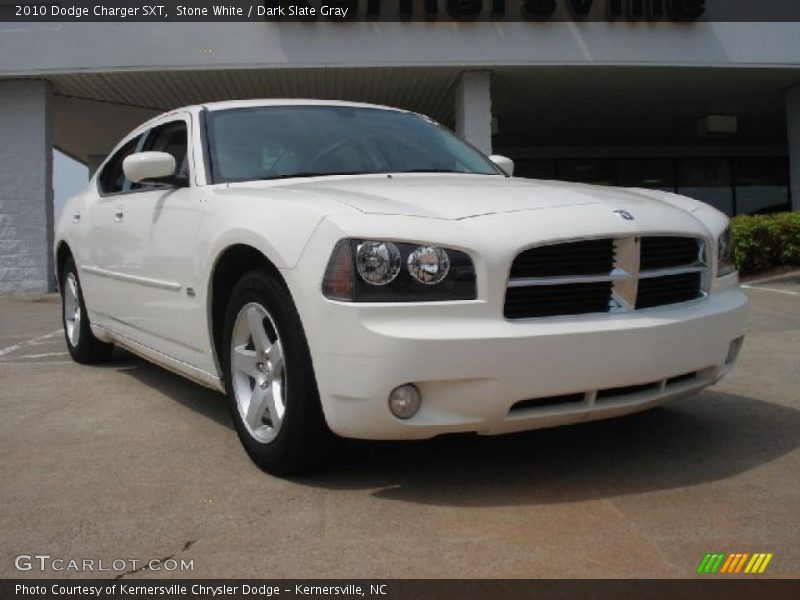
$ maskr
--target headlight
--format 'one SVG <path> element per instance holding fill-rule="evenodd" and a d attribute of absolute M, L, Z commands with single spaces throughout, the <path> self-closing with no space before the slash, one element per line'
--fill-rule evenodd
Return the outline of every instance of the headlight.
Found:
<path fill-rule="evenodd" d="M 410 253 L 407 260 L 407 268 L 412 277 L 418 281 L 425 284 L 436 284 L 442 281 L 447 275 L 449 271 L 450 265 L 449 257 L 446 251 L 440 248 L 428 246 L 419 247 Z"/>
<path fill-rule="evenodd" d="M 355 255 L 357 270 L 362 279 L 368 283 L 378 286 L 386 285 L 395 279 L 400 272 L 401 264 L 400 252 L 393 242 L 366 241 L 358 244 Z"/>
<path fill-rule="evenodd" d="M 731 229 L 729 225 L 718 238 L 717 259 L 717 277 L 721 277 L 733 273 L 736 269 L 732 259 Z"/>
<path fill-rule="evenodd" d="M 415 244 L 376 240 L 347 239 L 339 241 L 335 247 L 328 263 L 323 282 L 323 294 L 330 299 L 360 302 L 413 302 L 469 300 L 477 298 L 474 266 L 470 257 L 463 252 L 425 244 Z"/>

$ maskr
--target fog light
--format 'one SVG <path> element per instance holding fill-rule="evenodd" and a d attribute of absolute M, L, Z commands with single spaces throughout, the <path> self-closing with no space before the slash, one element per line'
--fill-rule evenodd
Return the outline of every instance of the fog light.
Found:
<path fill-rule="evenodd" d="M 417 387 L 412 384 L 404 384 L 393 389 L 389 395 L 389 407 L 392 414 L 401 419 L 410 419 L 418 410 L 421 403 L 421 396 Z"/>
<path fill-rule="evenodd" d="M 733 363 L 737 358 L 743 344 L 744 335 L 733 340 L 730 344 L 728 353 L 725 360 L 725 365 L 729 365 Z"/>

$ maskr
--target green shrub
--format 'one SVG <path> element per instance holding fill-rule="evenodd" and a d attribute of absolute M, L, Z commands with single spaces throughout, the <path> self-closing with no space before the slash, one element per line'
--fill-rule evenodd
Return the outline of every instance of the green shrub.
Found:
<path fill-rule="evenodd" d="M 800 212 L 789 212 L 767 215 L 742 215 L 732 219 L 733 259 L 738 269 L 744 274 L 756 272 L 783 265 L 800 265 Z"/>

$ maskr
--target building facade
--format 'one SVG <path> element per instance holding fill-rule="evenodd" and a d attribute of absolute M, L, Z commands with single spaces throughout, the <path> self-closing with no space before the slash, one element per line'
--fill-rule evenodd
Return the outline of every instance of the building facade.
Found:
<path fill-rule="evenodd" d="M 53 289 L 51 249 L 53 224 L 51 151 L 53 147 L 95 168 L 123 135 L 146 119 L 174 107 L 214 100 L 265 97 L 304 97 L 353 100 L 397 106 L 431 115 L 483 151 L 504 154 L 516 160 L 518 176 L 666 189 L 707 201 L 730 215 L 800 209 L 800 23 L 571 21 L 462 22 L 26 23 L 0 22 L 0 293 L 42 292 Z"/>

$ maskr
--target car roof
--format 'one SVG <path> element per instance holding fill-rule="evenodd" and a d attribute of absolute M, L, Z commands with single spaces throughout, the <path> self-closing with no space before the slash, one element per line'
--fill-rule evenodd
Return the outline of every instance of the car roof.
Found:
<path fill-rule="evenodd" d="M 241 108 L 265 107 L 274 106 L 334 106 L 367 108 L 408 113 L 412 112 L 404 109 L 374 104 L 344 101 L 309 99 L 283 98 L 275 98 L 273 99 L 262 99 L 219 101 L 185 106 L 172 109 L 153 117 L 139 126 L 125 137 L 129 137 L 135 133 L 151 127 L 155 123 L 177 114 L 186 112 L 195 113 L 205 110 L 218 111 Z"/>
<path fill-rule="evenodd" d="M 241 108 L 279 106 L 331 106 L 354 107 L 369 108 L 405 112 L 409 112 L 402 109 L 381 105 L 355 102 L 312 99 L 278 98 L 264 99 L 222 101 L 206 103 L 186 108 L 208 109 L 206 110 L 215 111 Z"/>

